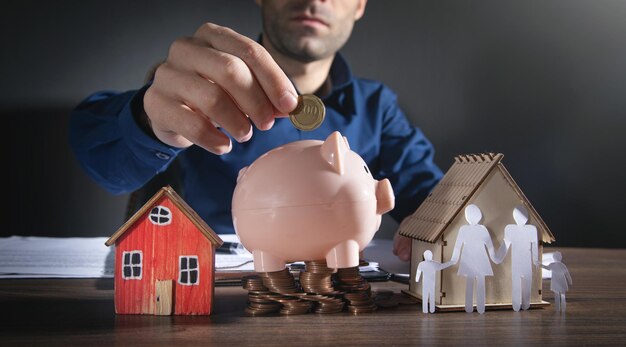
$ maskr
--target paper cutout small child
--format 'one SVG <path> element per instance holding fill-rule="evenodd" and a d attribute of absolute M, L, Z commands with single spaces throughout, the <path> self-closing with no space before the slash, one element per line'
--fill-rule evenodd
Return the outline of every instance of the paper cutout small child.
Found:
<path fill-rule="evenodd" d="M 485 312 L 485 276 L 493 276 L 493 272 L 491 267 L 490 258 L 494 263 L 498 264 L 492 240 L 487 229 L 484 225 L 478 224 L 482 218 L 482 213 L 478 206 L 471 204 L 465 208 L 465 217 L 469 225 L 465 225 L 460 228 L 455 244 L 452 256 L 450 261 L 444 264 L 445 268 L 456 263 L 461 261 L 457 275 L 466 277 L 466 297 L 465 308 L 466 312 L 473 312 L 474 284 L 476 284 L 476 303 L 477 311 L 481 314 Z M 489 257 L 485 251 L 485 247 L 487 247 Z"/>
<path fill-rule="evenodd" d="M 433 255 L 430 250 L 426 250 L 423 255 L 425 260 L 419 263 L 416 272 L 415 281 L 418 282 L 422 276 L 422 305 L 423 313 L 435 313 L 435 294 L 436 272 L 444 269 L 448 266 L 437 261 L 432 260 Z"/>
<path fill-rule="evenodd" d="M 520 307 L 526 311 L 530 306 L 533 267 L 540 265 L 538 258 L 538 244 L 537 229 L 535 226 L 526 224 L 528 220 L 528 212 L 524 206 L 517 206 L 513 211 L 513 217 L 516 223 L 508 225 L 505 228 L 503 243 L 497 253 L 498 263 L 502 261 L 507 254 L 508 250 L 512 248 L 512 306 L 515 311 L 519 311 Z"/>
<path fill-rule="evenodd" d="M 555 300 L 555 307 L 556 311 L 566 311 L 566 300 L 565 293 L 568 289 L 568 282 L 570 286 L 573 284 L 571 276 L 566 266 L 561 262 L 562 256 L 560 252 L 556 251 L 553 256 L 554 261 L 547 265 L 540 265 L 544 268 L 551 271 L 551 282 L 550 287 L 554 294 Z"/>

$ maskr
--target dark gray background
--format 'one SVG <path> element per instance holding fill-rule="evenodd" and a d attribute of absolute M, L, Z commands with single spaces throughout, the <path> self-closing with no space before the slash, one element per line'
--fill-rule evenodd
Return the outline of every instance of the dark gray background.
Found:
<path fill-rule="evenodd" d="M 626 247 L 626 233 L 621 216 L 625 196 L 624 165 L 626 98 L 626 1 L 587 0 L 393 1 L 370 0 L 365 16 L 356 26 L 352 38 L 343 51 L 357 76 L 381 80 L 393 88 L 412 123 L 422 128 L 437 148 L 436 162 L 446 171 L 456 154 L 487 151 L 503 152 L 506 166 L 552 230 L 560 246 Z M 68 114 L 72 108 L 91 92 L 107 89 L 122 90 L 139 88 L 149 67 L 164 57 L 172 40 L 191 33 L 206 20 L 230 27 L 253 38 L 260 32 L 259 11 L 253 1 L 113 1 L 99 2 L 73 1 L 3 1 L 0 12 L 0 111 L 3 122 L 5 169 L 9 174 L 4 183 L 5 198 L 11 205 L 1 235 L 108 236 L 122 224 L 127 196 L 113 197 L 93 183 L 79 168 L 70 151 L 67 140 Z M 396 225 L 388 220 L 381 234 L 389 238 Z"/>

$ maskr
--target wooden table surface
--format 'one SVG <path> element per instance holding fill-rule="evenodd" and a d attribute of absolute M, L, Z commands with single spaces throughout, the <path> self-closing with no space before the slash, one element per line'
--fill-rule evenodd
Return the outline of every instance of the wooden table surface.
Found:
<path fill-rule="evenodd" d="M 114 315 L 112 280 L 82 279 L 0 279 L 0 346 L 27 345 L 65 345 L 150 345 L 187 346 L 191 345 L 254 346 L 297 345 L 467 345 L 626 345 L 626 250 L 559 248 L 575 282 L 567 294 L 567 313 L 556 313 L 553 306 L 521 312 L 505 311 L 488 311 L 484 314 L 459 312 L 423 314 L 420 305 L 405 305 L 390 309 L 381 309 L 375 313 L 355 316 L 348 313 L 324 315 L 310 314 L 295 316 L 245 317 L 246 291 L 238 287 L 217 287 L 215 313 L 209 317 L 180 316 L 176 317 Z M 373 283 L 374 288 L 392 289 L 397 293 L 407 285 L 395 282 Z M 548 280 L 543 285 L 546 300 L 553 302 Z"/>

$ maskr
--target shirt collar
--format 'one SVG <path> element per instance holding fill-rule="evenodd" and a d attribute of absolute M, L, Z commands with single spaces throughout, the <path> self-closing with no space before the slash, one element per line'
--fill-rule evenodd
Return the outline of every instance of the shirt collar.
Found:
<path fill-rule="evenodd" d="M 356 109 L 353 88 L 353 75 L 346 61 L 340 53 L 336 53 L 329 72 L 329 77 L 332 83 L 332 88 L 329 94 L 325 95 L 322 99 L 326 105 L 336 109 L 339 114 L 349 117 L 356 115 Z"/>
<path fill-rule="evenodd" d="M 330 69 L 329 74 L 332 84 L 332 93 L 340 89 L 342 89 L 352 82 L 353 76 L 351 71 L 346 61 L 340 53 L 336 53 Z"/>

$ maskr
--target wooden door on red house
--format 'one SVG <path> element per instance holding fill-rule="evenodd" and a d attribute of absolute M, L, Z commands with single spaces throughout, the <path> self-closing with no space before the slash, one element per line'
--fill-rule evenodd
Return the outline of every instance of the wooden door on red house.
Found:
<path fill-rule="evenodd" d="M 173 280 L 157 280 L 155 284 L 155 294 L 156 306 L 155 315 L 172 315 L 173 299 Z"/>

